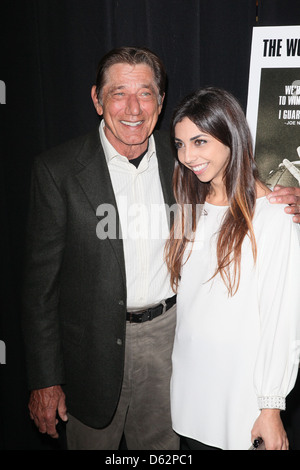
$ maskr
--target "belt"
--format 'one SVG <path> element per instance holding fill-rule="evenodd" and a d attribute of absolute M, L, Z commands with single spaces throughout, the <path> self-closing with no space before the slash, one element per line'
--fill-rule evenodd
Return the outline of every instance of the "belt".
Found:
<path fill-rule="evenodd" d="M 127 311 L 126 320 L 131 323 L 142 323 L 148 321 L 150 321 L 155 318 L 159 316 L 165 312 L 173 306 L 176 302 L 176 294 L 174 296 L 162 301 L 161 303 L 154 307 L 149 308 L 145 310 L 133 312 L 131 311 Z"/>

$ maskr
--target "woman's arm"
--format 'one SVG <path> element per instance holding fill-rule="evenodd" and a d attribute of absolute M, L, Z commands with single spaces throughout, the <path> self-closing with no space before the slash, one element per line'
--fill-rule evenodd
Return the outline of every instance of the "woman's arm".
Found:
<path fill-rule="evenodd" d="M 260 315 L 260 340 L 254 373 L 254 381 L 260 414 L 252 429 L 252 438 L 262 437 L 267 449 L 284 449 L 288 448 L 287 438 L 280 417 L 280 411 L 285 409 L 285 399 L 294 386 L 298 372 L 299 360 L 300 326 L 299 318 L 300 304 L 300 293 L 299 289 L 300 271 L 299 227 L 293 223 L 290 217 L 284 214 L 281 207 L 268 206 L 261 214 L 261 219 L 258 227 L 258 248 L 257 269 L 258 299 Z"/>

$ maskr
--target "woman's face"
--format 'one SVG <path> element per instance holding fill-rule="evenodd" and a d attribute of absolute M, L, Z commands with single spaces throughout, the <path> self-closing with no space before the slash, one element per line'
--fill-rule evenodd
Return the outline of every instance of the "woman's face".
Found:
<path fill-rule="evenodd" d="M 215 138 L 199 129 L 189 118 L 185 117 L 182 121 L 176 124 L 175 129 L 175 144 L 177 151 L 179 161 L 192 171 L 198 178 L 202 182 L 210 182 L 214 185 L 223 184 L 223 178 L 224 172 L 230 157 L 230 149 L 225 145 Z"/>

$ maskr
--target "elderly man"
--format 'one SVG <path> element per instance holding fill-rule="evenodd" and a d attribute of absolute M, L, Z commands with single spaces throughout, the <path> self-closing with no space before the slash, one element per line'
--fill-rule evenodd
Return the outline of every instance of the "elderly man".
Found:
<path fill-rule="evenodd" d="M 175 319 L 176 299 L 171 289 L 164 258 L 164 246 L 169 227 L 166 207 L 174 203 L 172 191 L 173 156 L 170 149 L 168 136 L 154 130 L 163 104 L 166 78 L 163 65 L 158 57 L 147 49 L 121 48 L 109 53 L 100 61 L 96 84 L 92 89 L 92 97 L 97 113 L 103 117 L 99 129 L 86 136 L 72 141 L 46 153 L 37 159 L 33 170 L 32 193 L 28 226 L 27 262 L 24 291 L 24 316 L 23 321 L 27 360 L 29 386 L 32 391 L 29 406 L 31 416 L 41 432 L 57 437 L 57 415 L 65 422 L 68 418 L 67 435 L 69 449 L 117 449 L 124 432 L 128 449 L 143 450 L 160 449 L 177 450 L 180 442 L 172 429 L 170 414 L 169 387 Z M 292 204 L 287 210 L 299 215 L 300 190 L 286 188 L 272 194 L 281 202 Z"/>

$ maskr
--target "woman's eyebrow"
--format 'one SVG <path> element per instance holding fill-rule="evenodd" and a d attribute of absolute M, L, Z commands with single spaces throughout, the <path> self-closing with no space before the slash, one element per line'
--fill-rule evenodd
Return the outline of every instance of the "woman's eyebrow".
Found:
<path fill-rule="evenodd" d="M 208 137 L 204 134 L 200 134 L 195 136 L 191 138 L 190 137 L 190 141 L 192 141 L 202 137 Z"/>

